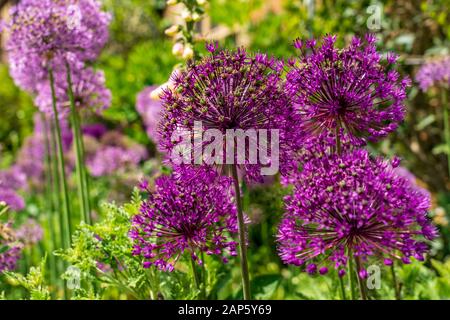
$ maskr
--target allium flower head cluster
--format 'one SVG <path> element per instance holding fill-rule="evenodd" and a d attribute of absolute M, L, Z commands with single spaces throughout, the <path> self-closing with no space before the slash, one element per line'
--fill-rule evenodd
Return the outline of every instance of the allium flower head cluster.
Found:
<path fill-rule="evenodd" d="M 424 91 L 428 90 L 430 87 L 440 83 L 450 85 L 450 57 L 445 57 L 440 59 L 431 60 L 422 65 L 416 75 L 416 80 L 419 84 L 420 88 Z"/>
<path fill-rule="evenodd" d="M 143 266 L 147 268 L 153 265 L 164 271 L 172 271 L 176 263 L 185 252 L 200 264 L 203 262 L 198 258 L 198 252 L 204 252 L 209 255 L 220 255 L 226 263 L 227 255 L 236 256 L 236 243 L 230 236 L 237 232 L 237 225 L 236 210 L 230 190 L 230 178 L 218 176 L 217 172 L 208 168 L 195 168 L 185 167 L 169 176 L 163 176 L 156 179 L 154 191 L 149 190 L 146 183 L 141 186 L 147 188 L 148 199 L 143 202 L 140 209 L 140 213 L 133 217 L 133 226 L 129 236 L 134 240 L 133 254 L 143 258 Z"/>
<path fill-rule="evenodd" d="M 35 91 L 35 85 L 46 77 L 46 69 L 49 63 L 55 67 L 68 62 L 91 60 L 95 59 L 106 42 L 108 37 L 108 27 L 110 15 L 100 10 L 100 2 L 93 0 L 22 0 L 10 10 L 10 20 L 7 26 L 9 33 L 9 38 L 6 45 L 11 65 L 11 73 L 17 84 L 28 91 Z"/>
<path fill-rule="evenodd" d="M 215 129 L 220 131 L 224 136 L 228 129 L 237 130 L 280 129 L 280 149 L 283 149 L 283 142 L 289 140 L 284 138 L 287 120 L 292 113 L 284 91 L 281 84 L 281 77 L 283 66 L 281 62 L 262 54 L 250 55 L 243 48 L 235 51 L 218 50 L 214 44 L 208 44 L 207 48 L 211 54 L 200 61 L 190 63 L 185 70 L 177 73 L 172 77 L 173 90 L 166 90 L 161 97 L 164 109 L 160 126 L 160 148 L 170 154 L 180 141 L 173 141 L 173 134 L 179 130 L 185 130 L 194 131 L 194 122 L 201 122 L 204 130 Z M 239 164 L 241 170 L 245 172 L 248 177 L 257 177 L 262 163 L 252 164 L 246 159 L 245 164 Z M 223 158 L 234 158 L 236 154 L 228 155 L 224 146 Z"/>
<path fill-rule="evenodd" d="M 16 242 L 15 234 L 13 229 L 11 228 L 10 224 L 4 224 L 0 223 L 0 248 L 5 249 L 6 246 L 6 250 L 0 250 L 0 274 L 6 271 L 10 271 L 15 269 L 18 261 L 21 256 L 22 248 L 20 244 Z"/>
<path fill-rule="evenodd" d="M 105 87 L 105 77 L 103 71 L 96 71 L 91 68 L 74 68 L 71 72 L 73 87 L 72 87 L 75 103 L 75 107 L 80 110 L 91 110 L 98 113 L 109 107 L 111 102 L 111 91 Z M 55 75 L 55 90 L 57 106 L 60 116 L 64 117 L 70 113 L 70 102 L 68 94 L 68 84 L 66 72 L 57 72 Z M 52 96 L 50 83 L 48 80 L 40 82 L 37 86 L 38 93 L 35 100 L 36 104 L 41 111 L 47 114 L 52 114 Z"/>
<path fill-rule="evenodd" d="M 136 109 L 143 119 L 144 124 L 146 128 L 147 135 L 155 142 L 159 141 L 158 131 L 157 127 L 161 117 L 162 109 L 161 103 L 159 100 L 155 100 L 151 98 L 151 93 L 158 88 L 155 86 L 149 86 L 139 93 L 137 97 L 136 104 Z"/>
<path fill-rule="evenodd" d="M 376 51 L 375 36 L 367 35 L 364 41 L 354 36 L 350 45 L 343 49 L 335 48 L 335 36 L 325 36 L 320 46 L 313 39 L 303 42 L 299 40 L 294 41 L 294 46 L 301 51 L 299 59 L 292 59 L 290 63 L 291 69 L 287 75 L 288 90 L 298 103 L 301 115 L 301 121 L 302 131 L 316 135 L 326 131 L 335 131 L 343 128 L 353 143 L 364 144 L 368 140 L 377 140 L 395 130 L 404 117 L 404 110 L 403 101 L 406 97 L 406 89 L 410 81 L 406 78 L 402 79 L 397 71 L 393 69 L 397 57 L 388 53 L 387 63 L 383 63 L 380 54 Z"/>
<path fill-rule="evenodd" d="M 148 156 L 147 152 L 144 146 L 134 142 L 118 131 L 110 131 L 105 133 L 92 143 L 86 140 L 87 153 L 86 160 L 87 166 L 91 174 L 96 177 L 104 176 L 113 174 L 131 167 L 137 166 L 141 161 L 145 160 Z"/>
<path fill-rule="evenodd" d="M 411 257 L 422 260 L 428 248 L 424 240 L 432 240 L 437 234 L 426 214 L 430 206 L 430 198 L 408 179 L 397 174 L 395 168 L 400 162 L 396 159 L 391 163 L 378 158 L 371 158 L 366 150 L 359 150 L 339 156 L 334 155 L 321 157 L 307 163 L 296 182 L 293 195 L 286 198 L 286 212 L 279 229 L 278 238 L 280 256 L 285 263 L 297 265 L 306 265 L 306 270 L 310 273 L 320 272 L 326 274 L 330 265 L 339 270 L 341 276 L 346 273 L 343 269 L 352 255 L 363 264 L 373 257 L 383 260 L 386 265 L 392 264 L 395 258 L 409 264 Z M 361 267 L 359 275 L 364 275 L 364 271 Z"/>
<path fill-rule="evenodd" d="M 16 236 L 18 240 L 24 244 L 24 245 L 31 246 L 39 242 L 43 237 L 43 230 L 42 228 L 36 220 L 32 219 L 28 219 L 25 223 L 22 224 L 16 232 Z"/>

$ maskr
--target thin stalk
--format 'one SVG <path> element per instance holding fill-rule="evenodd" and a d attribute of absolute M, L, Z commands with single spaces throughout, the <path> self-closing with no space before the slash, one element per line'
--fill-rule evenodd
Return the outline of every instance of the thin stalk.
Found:
<path fill-rule="evenodd" d="M 346 296 L 344 283 L 343 281 L 343 277 L 338 276 L 340 284 L 341 294 L 342 301 L 343 300 L 347 300 Z"/>
<path fill-rule="evenodd" d="M 56 104 L 56 96 L 55 89 L 54 76 L 53 72 L 51 68 L 48 69 L 50 82 L 52 98 L 52 105 L 55 125 L 56 133 L 57 150 L 60 179 L 62 190 L 62 197 L 64 216 L 64 233 L 66 234 L 65 239 L 66 240 L 65 247 L 69 248 L 71 244 L 71 236 L 72 232 L 71 219 L 71 214 L 68 191 L 66 176 L 65 171 L 65 163 L 63 149 L 62 145 L 61 130 L 59 122 L 59 115 Z"/>
<path fill-rule="evenodd" d="M 86 189 L 87 187 L 84 166 L 83 144 L 81 132 L 80 123 L 78 112 L 75 105 L 72 83 L 71 73 L 69 64 L 66 64 L 68 89 L 67 90 L 69 98 L 72 120 L 72 125 L 75 144 L 77 178 L 79 198 L 81 205 L 80 205 L 82 216 L 82 220 L 86 223 L 90 224 L 91 222 L 89 207 L 88 193 Z"/>
<path fill-rule="evenodd" d="M 349 252 L 349 258 L 348 273 L 350 286 L 351 292 L 351 296 L 352 300 L 356 300 L 356 292 L 355 285 L 353 277 L 354 271 L 353 260 L 353 256 L 351 252 Z"/>
<path fill-rule="evenodd" d="M 201 258 L 202 262 L 201 267 L 201 280 L 203 284 L 202 289 L 203 298 L 206 299 L 206 280 L 207 282 L 206 275 L 205 262 L 204 257 L 204 253 L 205 252 L 201 251 Z"/>
<path fill-rule="evenodd" d="M 341 152 L 342 147 L 341 149 L 340 132 L 340 127 L 338 123 L 336 126 L 335 136 L 336 134 L 335 140 L 336 138 L 336 150 L 338 155 L 341 155 L 342 151 Z"/>
<path fill-rule="evenodd" d="M 45 169 L 44 173 L 46 180 L 46 184 L 45 189 L 47 201 L 47 212 L 48 226 L 51 240 L 49 243 L 49 249 L 48 247 L 49 255 L 50 277 L 52 285 L 56 286 L 57 280 L 57 263 L 55 257 L 52 253 L 57 248 L 56 233 L 54 214 L 55 213 L 52 192 L 53 181 L 51 163 L 51 151 L 48 133 L 49 133 L 48 125 L 44 115 L 41 112 L 41 118 L 43 125 L 44 130 L 45 154 Z"/>
<path fill-rule="evenodd" d="M 365 288 L 364 281 L 359 275 L 360 269 L 361 271 L 361 265 L 360 260 L 358 257 L 354 257 L 357 268 L 356 269 L 356 275 L 360 291 L 360 295 L 362 300 L 367 300 L 367 294 Z"/>
<path fill-rule="evenodd" d="M 237 209 L 239 236 L 240 259 L 241 271 L 243 290 L 243 295 L 245 301 L 251 299 L 250 288 L 249 274 L 247 256 L 247 241 L 246 236 L 244 219 L 243 212 L 241 195 L 238 174 L 236 164 L 231 165 L 232 174 L 234 182 L 236 203 Z"/>
<path fill-rule="evenodd" d="M 449 177 L 450 177 L 450 120 L 449 113 L 448 98 L 447 93 L 448 89 L 447 87 L 443 87 L 442 89 L 441 87 L 441 95 L 443 108 L 444 134 L 447 150 L 447 161 Z"/>
<path fill-rule="evenodd" d="M 401 300 L 400 288 L 397 280 L 394 263 L 392 263 L 391 268 L 391 273 L 393 281 L 393 285 L 394 287 L 396 300 Z"/>
<path fill-rule="evenodd" d="M 200 292 L 201 288 L 201 282 L 199 276 L 197 272 L 195 263 L 194 259 L 191 258 L 191 265 L 194 281 L 196 287 Z"/>

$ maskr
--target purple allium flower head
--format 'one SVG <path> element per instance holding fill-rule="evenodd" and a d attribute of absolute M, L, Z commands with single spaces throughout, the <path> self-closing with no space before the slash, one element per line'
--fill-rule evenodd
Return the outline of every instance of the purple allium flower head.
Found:
<path fill-rule="evenodd" d="M 405 261 L 412 257 L 421 261 L 428 248 L 424 241 L 434 239 L 438 233 L 426 215 L 430 205 L 430 198 L 408 180 L 397 174 L 389 162 L 379 158 L 371 158 L 366 150 L 357 150 L 340 156 L 336 155 L 322 156 L 305 164 L 302 172 L 296 180 L 293 194 L 285 198 L 286 210 L 278 232 L 279 254 L 285 263 L 297 265 L 316 263 L 318 267 L 332 264 L 337 270 L 345 267 L 351 254 L 363 263 L 373 256 L 379 259 L 396 259 Z"/>
<path fill-rule="evenodd" d="M 6 25 L 9 33 L 9 37 L 6 45 L 11 67 L 11 73 L 17 84 L 26 90 L 34 92 L 38 83 L 46 77 L 46 69 L 50 62 L 54 68 L 64 66 L 65 62 L 73 63 L 78 61 L 95 60 L 108 38 L 108 28 L 110 17 L 109 13 L 102 12 L 100 2 L 93 0 L 23 0 L 10 9 L 10 20 Z"/>
<path fill-rule="evenodd" d="M 287 134 L 292 131 L 292 127 L 287 130 L 287 122 L 293 113 L 285 91 L 282 87 L 281 79 L 283 64 L 275 59 L 262 54 L 250 55 L 242 48 L 235 51 L 218 50 L 215 46 L 209 45 L 208 49 L 212 54 L 200 60 L 190 63 L 185 70 L 177 73 L 172 77 L 173 90 L 165 90 L 161 97 L 164 110 L 159 128 L 161 149 L 169 155 L 181 144 L 179 140 L 174 141 L 173 137 L 174 133 L 184 130 L 195 132 L 194 122 L 201 122 L 203 130 L 213 129 L 225 136 L 227 130 L 239 130 L 279 129 L 280 155 L 287 148 Z M 248 179 L 260 179 L 260 169 L 263 165 L 261 159 L 254 162 L 247 156 L 243 163 L 237 163 Z M 236 159 L 237 154 L 227 154 L 226 142 L 223 140 L 223 148 L 222 159 Z M 202 153 L 207 146 L 205 141 L 198 151 Z M 249 153 L 250 144 L 247 143 L 245 155 Z M 271 131 L 266 138 L 271 139 Z M 202 159 L 203 164 L 208 162 Z"/>
<path fill-rule="evenodd" d="M 422 65 L 416 75 L 416 80 L 423 91 L 427 91 L 430 87 L 440 83 L 445 83 L 450 84 L 450 57 L 444 57 L 439 59 L 431 60 Z"/>
<path fill-rule="evenodd" d="M 209 255 L 220 255 L 226 259 L 226 255 L 235 256 L 237 243 L 230 237 L 237 232 L 237 217 L 230 186 L 231 182 L 229 178 L 219 176 L 216 171 L 206 167 L 195 168 L 187 167 L 181 167 L 170 176 L 161 176 L 155 180 L 155 191 L 148 190 L 148 199 L 143 202 L 140 209 L 140 213 L 133 217 L 133 226 L 130 232 L 130 236 L 134 241 L 133 254 L 142 257 L 144 267 L 155 266 L 162 270 L 171 271 L 180 257 L 186 253 L 198 263 L 202 263 L 198 257 L 199 252 L 204 252 Z"/>
<path fill-rule="evenodd" d="M 13 211 L 19 211 L 24 209 L 25 207 L 25 203 L 23 198 L 14 190 L 13 189 L 0 187 L 0 202 L 3 202 L 7 204 L 9 208 Z"/>
<path fill-rule="evenodd" d="M 96 139 L 100 139 L 108 130 L 106 126 L 104 124 L 98 123 L 92 123 L 94 124 L 89 124 L 83 125 L 82 129 L 82 133 L 85 135 L 90 136 Z"/>
<path fill-rule="evenodd" d="M 141 116 L 145 125 L 147 134 L 156 144 L 159 140 L 158 131 L 158 124 L 160 120 L 162 111 L 162 105 L 160 101 L 151 98 L 150 93 L 158 88 L 156 85 L 147 87 L 137 95 L 136 104 L 136 109 Z"/>
<path fill-rule="evenodd" d="M 72 86 L 76 108 L 80 110 L 88 109 L 98 113 L 109 107 L 111 102 L 111 94 L 110 90 L 106 88 L 104 73 L 101 71 L 95 71 L 91 68 L 71 69 Z M 55 81 L 55 90 L 57 103 L 57 107 L 61 117 L 68 115 L 70 111 L 70 101 L 67 92 L 68 84 L 66 70 L 60 71 L 54 73 Z M 47 114 L 53 114 L 51 87 L 49 81 L 43 81 L 37 85 L 37 89 L 38 93 L 35 100 L 36 104 L 41 111 Z"/>
<path fill-rule="evenodd" d="M 0 274 L 5 271 L 11 271 L 16 268 L 17 262 L 21 258 L 22 246 L 16 242 L 15 233 L 11 227 L 10 223 L 4 224 L 0 223 L 0 246 L 3 250 L 0 251 Z"/>
<path fill-rule="evenodd" d="M 17 239 L 25 245 L 30 246 L 31 246 L 39 242 L 43 237 L 43 230 L 41 226 L 33 219 L 29 219 L 24 223 L 17 229 L 16 234 Z"/>
<path fill-rule="evenodd" d="M 102 135 L 102 136 L 94 148 L 94 150 L 90 150 L 87 152 L 86 161 L 87 166 L 90 172 L 93 176 L 98 177 L 112 174 L 130 167 L 136 166 L 148 157 L 148 154 L 145 147 L 133 141 L 119 132 L 117 131 L 111 131 Z"/>
<path fill-rule="evenodd" d="M 324 37 L 321 45 L 317 47 L 315 41 L 298 42 L 294 44 L 302 52 L 299 59 L 290 61 L 291 69 L 287 75 L 287 89 L 294 98 L 299 107 L 302 131 L 307 133 L 316 135 L 325 131 L 335 131 L 342 128 L 354 144 L 364 144 L 368 140 L 377 140 L 395 130 L 404 117 L 404 110 L 403 101 L 406 97 L 406 88 L 410 82 L 408 78 L 401 79 L 399 73 L 392 68 L 396 60 L 390 55 L 386 63 L 382 63 L 381 56 L 377 53 L 375 44 L 376 38 L 371 35 L 366 35 L 365 42 L 355 36 L 348 47 L 341 49 L 335 47 L 336 36 L 328 36 Z"/>

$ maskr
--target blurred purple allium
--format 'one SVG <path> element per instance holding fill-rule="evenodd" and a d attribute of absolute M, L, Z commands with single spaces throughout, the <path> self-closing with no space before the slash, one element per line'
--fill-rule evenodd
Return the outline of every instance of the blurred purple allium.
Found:
<path fill-rule="evenodd" d="M 95 0 L 23 0 L 10 9 L 10 20 L 6 25 L 9 36 L 6 44 L 10 65 L 11 74 L 17 84 L 24 89 L 32 92 L 36 92 L 36 85 L 47 77 L 47 68 L 50 64 L 54 69 L 64 68 L 65 63 L 75 64 L 96 58 L 108 39 L 108 28 L 110 17 L 109 13 L 102 12 L 100 2 Z"/>
<path fill-rule="evenodd" d="M 11 223 L 4 224 L 0 223 L 0 274 L 6 271 L 11 271 L 15 269 L 18 261 L 21 257 L 22 247 L 20 243 L 17 243 L 15 233 L 11 227 Z"/>
<path fill-rule="evenodd" d="M 87 124 L 82 127 L 82 131 L 83 135 L 85 135 L 90 136 L 94 138 L 99 139 L 108 131 L 107 127 L 103 124 L 99 123 L 95 123 L 93 124 Z"/>
<path fill-rule="evenodd" d="M 250 55 L 242 48 L 235 51 L 218 50 L 214 45 L 206 46 L 211 54 L 201 60 L 190 63 L 184 71 L 178 72 L 172 76 L 173 90 L 165 90 L 161 96 L 164 111 L 162 117 L 159 128 L 161 149 L 170 156 L 180 145 L 181 141 L 173 139 L 173 135 L 181 131 L 195 132 L 194 122 L 201 122 L 204 130 L 215 129 L 225 136 L 227 130 L 256 130 L 262 129 L 271 130 L 279 130 L 279 137 L 280 157 L 283 157 L 284 150 L 289 149 L 287 145 L 291 140 L 286 135 L 296 131 L 292 126 L 288 128 L 288 121 L 294 113 L 283 88 L 281 78 L 283 70 L 283 63 L 273 58 L 262 54 Z M 246 156 L 243 163 L 237 163 L 239 167 L 245 174 L 248 180 L 261 178 L 260 169 L 266 164 L 260 158 L 253 162 Z M 227 159 L 237 158 L 236 152 L 227 155 L 226 141 L 223 141 L 222 163 Z M 202 150 L 194 150 L 189 156 L 194 160 L 191 154 L 202 153 L 208 146 L 204 144 L 199 146 Z M 250 143 L 246 143 L 245 155 L 249 154 Z M 271 132 L 267 132 L 267 140 L 273 139 Z M 250 150 L 254 152 L 260 150 L 260 144 L 256 143 L 256 150 Z M 267 158 L 271 158 L 270 146 L 269 148 Z M 202 163 L 207 163 L 206 159 L 201 159 Z"/>
<path fill-rule="evenodd" d="M 230 186 L 231 182 L 229 178 L 219 176 L 214 169 L 202 167 L 198 168 L 184 167 L 170 176 L 162 176 L 156 179 L 154 191 L 147 190 L 149 198 L 142 203 L 139 214 L 135 215 L 132 222 L 133 226 L 130 232 L 130 237 L 134 240 L 133 255 L 143 257 L 143 266 L 147 268 L 153 265 L 164 271 L 172 271 L 179 258 L 185 253 L 200 264 L 199 253 L 204 252 L 209 255 L 222 255 L 224 263 L 228 260 L 227 255 L 235 256 L 237 243 L 232 239 L 233 234 L 237 233 L 237 217 Z"/>
<path fill-rule="evenodd" d="M 24 200 L 15 190 L 8 188 L 0 187 L 0 202 L 3 202 L 7 204 L 9 208 L 13 211 L 19 211 L 24 209 L 25 208 L 25 204 Z"/>
<path fill-rule="evenodd" d="M 91 68 L 71 69 L 71 75 L 72 79 L 74 99 L 76 108 L 80 110 L 90 110 L 98 113 L 109 107 L 111 102 L 111 94 L 110 90 L 106 88 L 104 73 L 101 71 L 95 71 Z M 68 115 L 70 111 L 70 103 L 67 91 L 68 86 L 66 70 L 62 72 L 54 72 L 55 82 L 55 90 L 58 110 L 61 117 Z M 37 85 L 38 93 L 34 101 L 42 113 L 52 114 L 52 98 L 50 81 L 43 81 Z"/>
<path fill-rule="evenodd" d="M 39 223 L 37 223 L 37 221 L 33 219 L 29 219 L 24 223 L 17 229 L 16 234 L 17 239 L 25 245 L 27 246 L 31 246 L 39 242 L 43 237 L 43 230 Z"/>
<path fill-rule="evenodd" d="M 157 89 L 157 86 L 150 86 L 147 87 L 137 95 L 136 104 L 136 109 L 142 118 L 146 128 L 146 132 L 150 139 L 151 139 L 158 144 L 159 139 L 157 127 L 161 117 L 162 110 L 162 106 L 161 101 L 155 100 L 150 97 L 151 92 Z"/>
<path fill-rule="evenodd" d="M 111 132 L 104 133 L 93 148 L 94 149 L 87 152 L 86 159 L 86 164 L 91 174 L 96 177 L 108 175 L 122 171 L 130 167 L 136 167 L 139 163 L 147 158 L 148 154 L 145 147 L 133 141 L 119 132 L 117 131 L 109 131 Z"/>
<path fill-rule="evenodd" d="M 416 75 L 416 80 L 423 91 L 427 91 L 430 87 L 440 83 L 446 83 L 450 85 L 450 57 L 447 56 L 439 59 L 431 60 L 422 65 L 418 71 Z"/>
<path fill-rule="evenodd" d="M 299 266 L 305 265 L 308 272 L 313 273 L 316 269 L 330 265 L 341 270 L 345 267 L 351 254 L 360 261 L 361 265 L 368 262 L 370 256 L 381 260 L 389 261 L 397 259 L 409 264 L 411 256 L 422 261 L 428 248 L 424 240 L 432 240 L 438 235 L 436 230 L 426 215 L 430 205 L 430 197 L 410 181 L 397 174 L 391 163 L 380 158 L 371 158 L 366 150 L 358 150 L 340 157 L 336 155 L 324 156 L 308 162 L 296 181 L 293 194 L 285 198 L 286 210 L 278 232 L 279 254 L 285 263 Z"/>
<path fill-rule="evenodd" d="M 367 140 L 377 140 L 396 130 L 399 123 L 403 120 L 405 112 L 403 102 L 406 97 L 406 88 L 411 81 L 407 78 L 401 78 L 399 74 L 394 68 L 396 56 L 388 53 L 387 62 L 383 64 L 380 54 L 376 52 L 375 36 L 367 34 L 364 41 L 355 36 L 348 47 L 341 49 L 335 47 L 336 36 L 327 36 L 323 38 L 322 44 L 318 46 L 315 40 L 302 41 L 296 39 L 293 46 L 300 50 L 300 58 L 288 61 L 291 68 L 287 75 L 287 89 L 298 105 L 301 116 L 301 130 L 311 135 L 317 135 L 325 131 L 335 132 L 343 128 L 353 144 L 365 144 Z"/>

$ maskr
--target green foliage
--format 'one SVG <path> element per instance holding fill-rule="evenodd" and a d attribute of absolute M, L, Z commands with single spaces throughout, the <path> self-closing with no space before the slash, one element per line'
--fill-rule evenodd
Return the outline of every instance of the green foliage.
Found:
<path fill-rule="evenodd" d="M 31 267 L 29 273 L 25 276 L 19 273 L 13 272 L 5 272 L 5 276 L 10 283 L 15 286 L 22 286 L 29 294 L 29 299 L 34 300 L 48 300 L 51 298 L 49 289 L 45 283 L 45 273 L 46 257 L 44 257 L 41 262 L 39 267 Z"/>

